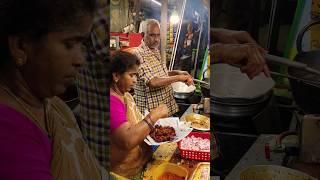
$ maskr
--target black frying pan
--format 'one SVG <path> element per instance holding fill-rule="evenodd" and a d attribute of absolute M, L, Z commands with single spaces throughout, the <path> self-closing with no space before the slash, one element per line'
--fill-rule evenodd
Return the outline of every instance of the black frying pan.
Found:
<path fill-rule="evenodd" d="M 306 83 L 302 81 L 291 79 L 290 80 L 292 91 L 293 96 L 297 104 L 305 113 L 310 114 L 320 114 L 320 87 L 318 83 L 320 83 L 320 76 L 312 73 L 295 68 L 289 67 L 288 69 L 288 73 L 290 76 L 297 77 L 310 81 L 314 81 L 315 84 Z M 302 40 L 304 35 L 311 27 L 315 25 L 320 24 L 320 20 L 318 20 L 310 23 L 302 29 L 298 35 L 296 43 L 298 53 L 293 61 L 300 62 L 306 64 L 310 67 L 319 71 L 320 69 L 320 50 L 315 50 L 306 52 L 302 50 Z"/>

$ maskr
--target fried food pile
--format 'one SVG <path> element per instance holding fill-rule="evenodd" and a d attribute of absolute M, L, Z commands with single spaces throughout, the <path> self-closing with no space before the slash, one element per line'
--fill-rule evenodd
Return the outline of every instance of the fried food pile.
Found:
<path fill-rule="evenodd" d="M 173 127 L 167 126 L 156 125 L 154 131 L 149 135 L 157 142 L 172 141 L 176 135 L 175 130 Z"/>

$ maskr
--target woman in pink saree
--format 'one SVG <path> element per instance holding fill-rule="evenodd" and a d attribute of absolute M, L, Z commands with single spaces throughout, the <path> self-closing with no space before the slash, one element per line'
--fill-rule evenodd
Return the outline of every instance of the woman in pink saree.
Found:
<path fill-rule="evenodd" d="M 111 171 L 123 176 L 132 179 L 140 172 L 147 161 L 151 158 L 152 152 L 151 147 L 144 143 L 146 136 L 151 132 L 156 121 L 163 117 L 168 117 L 168 109 L 166 105 L 160 105 L 158 108 L 154 109 L 145 117 L 140 113 L 130 93 L 129 92 L 137 82 L 138 69 L 140 62 L 136 56 L 127 52 L 118 51 L 112 58 L 111 63 L 112 82 L 110 92 L 110 128 L 111 126 L 110 155 Z"/>

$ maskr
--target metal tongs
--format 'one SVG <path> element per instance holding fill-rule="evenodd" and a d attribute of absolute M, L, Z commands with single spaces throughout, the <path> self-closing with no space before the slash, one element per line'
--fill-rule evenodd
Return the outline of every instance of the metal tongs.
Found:
<path fill-rule="evenodd" d="M 266 61 L 272 63 L 280 65 L 286 65 L 286 66 L 295 68 L 311 73 L 311 74 L 320 75 L 320 71 L 310 67 L 306 64 L 299 62 L 293 61 L 286 58 L 281 57 L 268 54 L 267 54 L 263 57 L 265 57 Z M 289 75 L 271 71 L 270 74 L 273 75 L 283 77 L 300 81 L 305 82 L 305 83 L 315 87 L 319 87 L 320 89 L 320 82 L 318 81 L 309 80 L 298 77 L 296 77 Z M 233 64 L 232 66 L 240 68 L 240 66 L 238 65 Z"/>
<path fill-rule="evenodd" d="M 293 61 L 285 58 L 272 55 L 266 53 L 265 58 L 268 62 L 279 64 L 282 65 L 286 65 L 290 67 L 296 68 L 311 73 L 311 74 L 320 75 L 320 71 L 317 70 L 313 68 L 308 67 L 308 65 L 303 63 Z M 298 77 L 293 76 L 285 74 L 283 74 L 276 72 L 272 72 L 271 70 L 271 75 L 273 75 L 287 78 L 292 79 L 299 81 L 301 81 L 309 85 L 320 88 L 320 82 L 318 81 L 305 79 Z"/>
<path fill-rule="evenodd" d="M 210 85 L 208 82 L 200 80 L 194 78 L 193 81 L 204 84 L 208 86 Z"/>
<path fill-rule="evenodd" d="M 268 62 L 275 63 L 283 65 L 287 65 L 287 66 L 303 70 L 307 72 L 309 72 L 313 74 L 320 75 L 320 71 L 317 70 L 308 66 L 308 65 L 303 63 L 297 62 L 281 57 L 268 54 L 267 55 L 266 53 L 265 58 Z"/>

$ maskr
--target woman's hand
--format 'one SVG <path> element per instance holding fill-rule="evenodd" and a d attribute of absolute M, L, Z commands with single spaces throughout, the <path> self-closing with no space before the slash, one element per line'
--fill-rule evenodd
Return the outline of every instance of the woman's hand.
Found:
<path fill-rule="evenodd" d="M 111 139 L 118 147 L 128 151 L 131 150 L 138 145 L 141 144 L 146 137 L 150 132 L 150 128 L 148 123 L 152 123 L 150 124 L 153 125 L 161 118 L 163 118 L 168 117 L 168 113 L 169 111 L 166 105 L 162 104 L 156 108 L 151 110 L 151 112 L 146 116 L 150 116 L 145 119 L 145 120 L 149 122 L 141 121 L 137 124 L 133 125 L 131 123 L 127 122 L 124 123 L 114 131 L 111 135 Z"/>
<path fill-rule="evenodd" d="M 168 117 L 168 113 L 169 113 L 168 107 L 164 104 L 159 105 L 157 108 L 151 110 L 151 112 L 149 114 L 150 119 L 155 123 L 155 122 L 161 118 L 163 118 Z"/>

